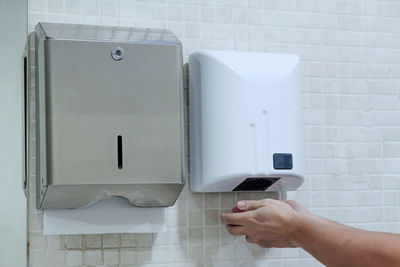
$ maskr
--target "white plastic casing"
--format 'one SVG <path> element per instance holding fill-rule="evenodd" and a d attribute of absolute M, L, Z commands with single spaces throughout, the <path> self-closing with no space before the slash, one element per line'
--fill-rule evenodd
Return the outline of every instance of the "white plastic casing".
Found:
<path fill-rule="evenodd" d="M 215 192 L 242 191 L 236 187 L 248 178 L 281 178 L 267 188 L 260 188 L 255 190 L 268 191 L 287 191 L 296 189 L 303 183 L 303 138 L 300 79 L 299 74 L 299 56 L 292 54 L 276 54 L 228 51 L 199 51 L 192 54 L 189 58 L 189 103 L 190 125 L 190 182 L 191 190 L 195 192 Z M 273 157 L 275 153 L 291 154 L 292 160 L 292 169 L 275 169 Z"/>

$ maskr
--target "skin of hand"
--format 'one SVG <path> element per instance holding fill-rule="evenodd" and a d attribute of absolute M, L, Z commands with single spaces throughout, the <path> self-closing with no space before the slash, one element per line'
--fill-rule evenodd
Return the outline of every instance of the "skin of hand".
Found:
<path fill-rule="evenodd" d="M 316 221 L 323 223 L 327 225 L 339 227 L 344 228 L 351 228 L 351 227 L 332 221 L 329 220 L 311 213 L 306 207 L 300 204 L 295 201 L 291 200 L 281 200 L 281 201 L 286 203 L 294 209 L 294 210 L 308 218 L 310 218 Z"/>
<path fill-rule="evenodd" d="M 297 230 L 293 222 L 298 220 L 298 216 L 304 216 L 312 213 L 309 213 L 308 209 L 293 201 L 282 201 L 271 199 L 263 199 L 265 200 L 253 201 L 239 201 L 236 207 L 232 209 L 232 213 L 228 214 L 221 214 L 221 220 L 227 225 L 227 229 L 229 233 L 236 236 L 244 234 L 248 242 L 257 244 L 262 247 L 296 247 L 293 237 L 293 233 Z"/>
<path fill-rule="evenodd" d="M 228 231 L 233 235 L 245 235 L 248 242 L 255 243 L 262 247 L 301 247 L 327 266 L 340 267 L 367 267 L 400 266 L 400 234 L 394 234 L 361 230 L 337 223 L 312 214 L 304 207 L 293 201 L 282 201 L 270 199 L 256 201 L 240 201 L 230 214 L 221 214 L 221 219 L 227 226 Z"/>

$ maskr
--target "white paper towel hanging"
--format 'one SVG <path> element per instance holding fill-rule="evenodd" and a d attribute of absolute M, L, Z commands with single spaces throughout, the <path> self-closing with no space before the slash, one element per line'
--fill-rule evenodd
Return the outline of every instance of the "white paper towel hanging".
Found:
<path fill-rule="evenodd" d="M 166 231 L 165 208 L 140 208 L 132 206 L 128 201 L 122 198 L 110 198 L 101 200 L 88 207 L 76 209 L 48 209 L 44 211 L 44 235 L 73 234 L 93 234 L 116 233 L 153 233 Z"/>

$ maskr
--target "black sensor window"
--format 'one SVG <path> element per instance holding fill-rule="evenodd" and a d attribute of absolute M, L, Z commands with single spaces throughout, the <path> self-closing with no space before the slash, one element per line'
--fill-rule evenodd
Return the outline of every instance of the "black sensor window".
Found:
<path fill-rule="evenodd" d="M 293 163 L 292 154 L 288 153 L 277 153 L 273 154 L 273 165 L 274 169 L 281 170 L 288 170 L 293 168 Z"/>

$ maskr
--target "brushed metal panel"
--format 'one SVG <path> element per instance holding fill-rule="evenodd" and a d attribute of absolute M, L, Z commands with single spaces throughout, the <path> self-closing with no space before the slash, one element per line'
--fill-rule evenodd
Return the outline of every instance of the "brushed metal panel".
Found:
<path fill-rule="evenodd" d="M 138 43 L 169 44 L 176 45 L 180 45 L 180 42 L 177 38 L 171 31 L 164 29 L 134 28 L 113 26 L 89 25 L 70 24 L 50 23 L 45 23 L 41 22 L 38 26 L 44 31 L 48 39 L 71 40 L 100 41 L 115 42 Z"/>
<path fill-rule="evenodd" d="M 119 44 L 50 40 L 46 40 L 48 52 L 46 65 L 48 69 L 46 97 L 48 101 L 47 109 L 48 129 L 47 150 L 49 154 L 48 168 L 49 184 L 108 184 L 130 182 L 148 183 L 163 182 L 181 182 L 181 162 L 180 157 L 181 149 L 179 88 L 180 78 L 177 74 L 179 63 L 178 50 L 176 46 L 156 46 L 139 44 L 123 45 L 126 57 L 121 61 L 114 61 L 110 56 L 111 48 Z M 117 135 L 123 137 L 123 169 L 117 169 Z"/>
<path fill-rule="evenodd" d="M 38 157 L 38 207 L 45 208 L 77 207 L 82 204 L 87 205 L 91 203 L 90 199 L 105 198 L 104 191 L 127 198 L 133 204 L 143 206 L 167 206 L 173 204 L 181 191 L 185 182 L 183 111 L 183 77 L 182 52 L 180 43 L 167 41 L 163 42 L 138 42 L 88 41 L 83 38 L 69 39 L 72 35 L 62 36 L 59 32 L 56 39 L 42 30 L 50 27 L 53 35 L 56 28 L 39 24 L 37 28 L 37 99 Z M 116 47 L 123 47 L 124 57 L 120 61 L 112 59 L 111 52 Z M 122 136 L 122 169 L 118 162 L 117 136 Z M 116 184 L 124 187 L 125 191 L 112 191 Z M 139 191 L 148 193 L 140 195 L 128 193 Z M 100 26 L 102 30 L 112 30 L 111 27 Z M 153 38 L 161 32 L 155 30 Z"/>
<path fill-rule="evenodd" d="M 41 209 L 60 208 L 72 208 L 89 206 L 99 200 L 111 197 L 122 197 L 127 199 L 132 204 L 138 207 L 163 207 L 172 206 L 175 202 L 179 195 L 177 192 L 181 192 L 184 186 L 183 184 L 131 184 L 127 185 L 65 185 L 49 186 L 44 198 L 44 200 Z"/>

